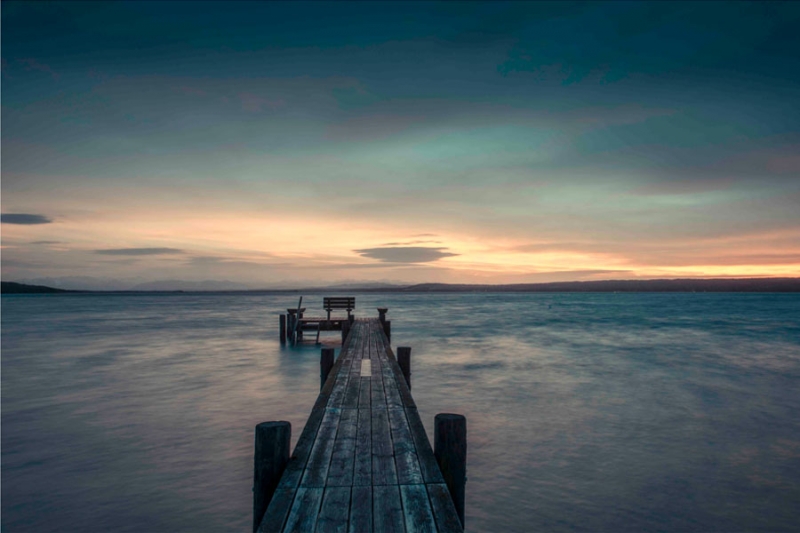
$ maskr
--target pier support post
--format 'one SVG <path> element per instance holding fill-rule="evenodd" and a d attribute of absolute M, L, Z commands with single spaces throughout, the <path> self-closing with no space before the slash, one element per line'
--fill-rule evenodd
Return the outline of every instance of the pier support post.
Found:
<path fill-rule="evenodd" d="M 462 525 L 464 526 L 465 488 L 466 480 L 467 431 L 466 418 L 462 415 L 445 413 L 435 415 L 434 440 L 434 454 L 453 500 L 454 505 Z"/>
<path fill-rule="evenodd" d="M 383 329 L 388 341 L 391 342 L 391 320 L 387 320 L 383 322 Z"/>
<path fill-rule="evenodd" d="M 285 345 L 286 341 L 286 329 L 287 325 L 286 320 L 286 314 L 281 314 L 279 319 L 280 329 L 280 343 Z"/>
<path fill-rule="evenodd" d="M 409 391 L 411 388 L 410 367 L 410 363 L 411 347 L 397 347 L 397 358 L 399 366 L 405 378 Z"/>
<path fill-rule="evenodd" d="M 253 532 L 256 532 L 278 484 L 290 456 L 291 424 L 285 421 L 275 421 L 259 423 L 255 429 L 255 439 L 253 501 Z"/>
<path fill-rule="evenodd" d="M 350 328 L 350 324 L 349 320 L 345 321 L 344 319 L 342 322 L 342 345 L 346 341 L 347 337 L 349 334 Z"/>
<path fill-rule="evenodd" d="M 335 350 L 332 348 L 324 348 L 321 350 L 320 369 L 320 389 L 322 389 L 334 364 L 334 354 Z"/>

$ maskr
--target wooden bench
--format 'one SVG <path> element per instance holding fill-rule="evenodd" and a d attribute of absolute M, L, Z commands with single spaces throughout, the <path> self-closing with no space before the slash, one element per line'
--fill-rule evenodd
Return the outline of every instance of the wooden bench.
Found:
<path fill-rule="evenodd" d="M 323 306 L 327 313 L 327 320 L 331 320 L 331 311 L 337 309 L 346 309 L 348 314 L 348 319 L 350 321 L 351 313 L 355 308 L 355 297 L 323 297 Z"/>

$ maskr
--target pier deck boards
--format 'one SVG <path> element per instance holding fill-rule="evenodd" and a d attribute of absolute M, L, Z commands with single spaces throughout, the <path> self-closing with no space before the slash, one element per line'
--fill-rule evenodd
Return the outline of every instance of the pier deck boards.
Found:
<path fill-rule="evenodd" d="M 406 382 L 377 319 L 361 319 L 355 321 L 345 344 L 316 402 L 259 528 L 259 532 L 322 532 L 335 531 L 359 533 L 404 532 L 462 532 L 462 527 Z"/>

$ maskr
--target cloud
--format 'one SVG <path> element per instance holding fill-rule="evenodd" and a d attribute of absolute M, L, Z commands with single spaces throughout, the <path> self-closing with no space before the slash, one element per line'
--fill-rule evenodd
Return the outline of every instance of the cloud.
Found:
<path fill-rule="evenodd" d="M 42 215 L 34 214 L 2 214 L 0 217 L 0 222 L 5 223 L 23 225 L 32 225 L 52 223 L 52 220 Z"/>
<path fill-rule="evenodd" d="M 379 247 L 366 249 L 354 250 L 354 251 L 364 257 L 376 259 L 382 262 L 405 263 L 410 263 L 431 262 L 446 257 L 460 255 L 455 253 L 445 252 L 446 248 L 440 247 Z"/>
<path fill-rule="evenodd" d="M 62 243 L 62 241 L 42 240 L 38 241 L 33 241 L 28 244 L 35 245 L 45 245 L 58 244 Z"/>
<path fill-rule="evenodd" d="M 275 109 L 286 106 L 286 103 L 283 99 L 271 100 L 266 99 L 251 93 L 240 93 L 239 96 L 243 110 L 251 112 L 261 112 L 263 107 L 265 106 L 270 109 Z"/>
<path fill-rule="evenodd" d="M 388 247 L 407 246 L 417 244 L 441 244 L 443 241 L 433 240 L 410 240 L 412 241 L 398 242 L 391 242 L 382 244 L 384 247 Z"/>
<path fill-rule="evenodd" d="M 31 58 L 21 58 L 16 61 L 24 65 L 25 70 L 32 71 L 37 71 L 46 73 L 52 76 L 53 80 L 57 80 L 61 77 L 58 73 L 54 72 L 50 66 L 39 62 L 35 59 Z"/>
<path fill-rule="evenodd" d="M 116 249 L 104 249 L 94 250 L 95 253 L 103 255 L 141 256 L 152 255 L 164 255 L 181 254 L 185 252 L 181 249 L 171 248 L 120 248 Z"/>

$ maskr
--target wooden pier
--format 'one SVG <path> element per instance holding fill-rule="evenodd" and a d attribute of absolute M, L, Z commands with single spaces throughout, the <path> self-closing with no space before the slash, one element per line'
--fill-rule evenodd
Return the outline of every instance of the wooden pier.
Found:
<path fill-rule="evenodd" d="M 460 415 L 441 414 L 436 417 L 436 451 L 432 450 L 410 391 L 410 361 L 401 369 L 392 351 L 385 330 L 385 313 L 384 309 L 380 319 L 360 319 L 354 321 L 343 343 L 340 355 L 331 368 L 332 350 L 323 350 L 321 365 L 323 386 L 293 453 L 289 458 L 290 426 L 288 422 L 268 422 L 257 425 L 254 484 L 254 531 L 263 532 L 318 532 L 337 531 L 358 533 L 409 532 L 463 532 L 464 494 L 466 459 L 466 419 Z M 409 361 L 410 349 L 404 349 L 404 358 Z"/>
<path fill-rule="evenodd" d="M 302 297 L 300 297 L 297 308 L 287 308 L 287 315 L 280 315 L 280 340 L 282 344 L 289 340 L 293 345 L 303 341 L 304 331 L 316 332 L 315 342 L 319 344 L 320 332 L 325 331 L 342 331 L 343 342 L 347 332 L 354 319 L 351 313 L 355 308 L 355 297 L 323 297 L 323 307 L 328 316 L 304 316 L 306 308 L 302 307 Z M 331 317 L 332 310 L 347 310 L 347 317 Z"/>

